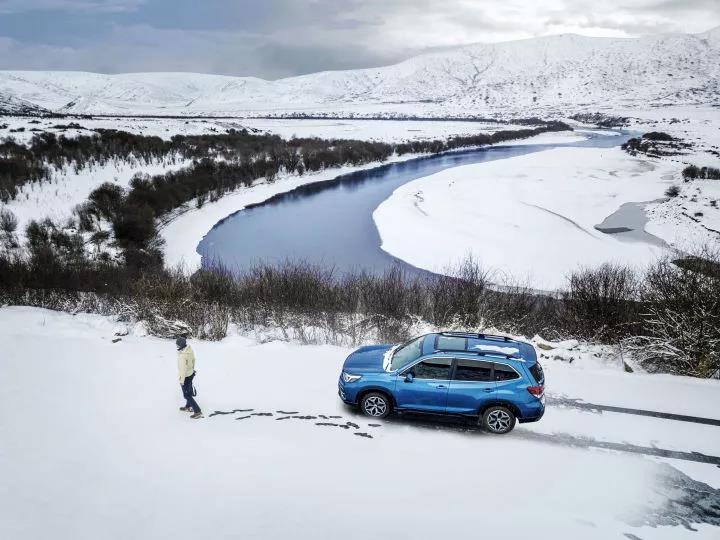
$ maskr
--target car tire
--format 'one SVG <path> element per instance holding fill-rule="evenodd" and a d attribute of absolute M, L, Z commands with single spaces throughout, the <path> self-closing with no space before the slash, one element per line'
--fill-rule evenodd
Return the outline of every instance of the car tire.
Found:
<path fill-rule="evenodd" d="M 390 400 L 385 394 L 378 392 L 371 392 L 364 395 L 360 402 L 360 409 L 364 415 L 374 418 L 385 418 L 390 414 L 392 407 Z"/>
<path fill-rule="evenodd" d="M 481 427 L 488 432 L 499 435 L 509 433 L 514 427 L 516 423 L 516 416 L 511 410 L 504 406 L 492 406 L 485 410 L 482 415 L 480 421 Z"/>

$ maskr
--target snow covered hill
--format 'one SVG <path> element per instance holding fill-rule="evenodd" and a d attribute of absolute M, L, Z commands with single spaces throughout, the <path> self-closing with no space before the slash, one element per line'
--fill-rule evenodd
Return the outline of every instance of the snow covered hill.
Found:
<path fill-rule="evenodd" d="M 493 44 L 477 44 L 419 56 L 388 67 L 356 70 L 324 72 L 273 81 L 254 78 L 180 73 L 142 73 L 111 75 L 77 72 L 0 72 L 0 94 L 58 112 L 102 114 L 224 115 L 246 115 L 277 112 L 388 114 L 466 114 L 546 112 L 687 103 L 713 103 L 720 91 L 720 27 L 700 35 L 669 34 L 633 39 L 597 38 L 563 35 Z"/>
<path fill-rule="evenodd" d="M 0 92 L 0 115 L 18 115 L 33 116 L 50 113 L 50 111 L 44 109 L 34 104 L 18 98 L 12 95 L 7 95 Z"/>

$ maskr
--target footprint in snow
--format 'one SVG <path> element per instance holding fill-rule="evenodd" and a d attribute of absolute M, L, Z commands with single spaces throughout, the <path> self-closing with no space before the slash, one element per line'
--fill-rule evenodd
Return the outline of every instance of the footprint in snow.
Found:
<path fill-rule="evenodd" d="M 292 419 L 305 420 L 315 420 L 319 419 L 324 420 L 314 424 L 318 426 L 335 427 L 347 431 L 351 429 L 360 430 L 361 426 L 355 422 L 347 421 L 343 423 L 332 422 L 331 419 L 342 419 L 342 415 L 327 415 L 323 414 L 315 415 L 301 415 L 296 411 L 277 410 L 276 413 L 284 416 L 275 417 L 275 420 L 288 420 Z M 217 410 L 210 414 L 209 417 L 225 415 L 237 413 L 250 412 L 248 415 L 236 417 L 235 420 L 243 420 L 255 417 L 271 417 L 275 416 L 272 412 L 251 412 L 255 409 L 234 409 L 231 411 L 221 411 Z M 358 431 L 352 433 L 364 438 L 374 438 L 369 433 Z M 383 424 L 367 424 L 368 427 L 374 428 L 381 427 Z"/>
<path fill-rule="evenodd" d="M 238 413 L 243 412 L 250 412 L 254 410 L 255 409 L 235 409 L 231 411 L 219 411 L 217 410 L 207 416 L 210 417 L 221 415 L 226 415 Z"/>

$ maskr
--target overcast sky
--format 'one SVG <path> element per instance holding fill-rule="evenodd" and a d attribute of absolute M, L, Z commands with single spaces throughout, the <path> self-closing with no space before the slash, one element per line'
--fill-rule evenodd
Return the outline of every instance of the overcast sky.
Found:
<path fill-rule="evenodd" d="M 322 70 L 367 67 L 390 64 L 431 48 L 479 42 L 492 42 L 570 32 L 595 36 L 629 37 L 664 32 L 701 32 L 720 25 L 720 0 L 145 0 L 0 0 L 0 69 L 37 69 L 82 70 L 109 73 L 137 71 L 188 71 L 277 78 Z"/>

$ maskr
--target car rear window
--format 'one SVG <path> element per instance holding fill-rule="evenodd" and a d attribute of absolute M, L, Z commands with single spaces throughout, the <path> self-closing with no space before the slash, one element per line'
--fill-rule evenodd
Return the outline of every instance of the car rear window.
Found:
<path fill-rule="evenodd" d="M 495 381 L 503 381 L 517 379 L 521 376 L 512 368 L 506 365 L 495 363 Z"/>
<path fill-rule="evenodd" d="M 544 385 L 544 373 L 541 364 L 537 362 L 528 368 L 536 381 L 539 385 Z"/>

